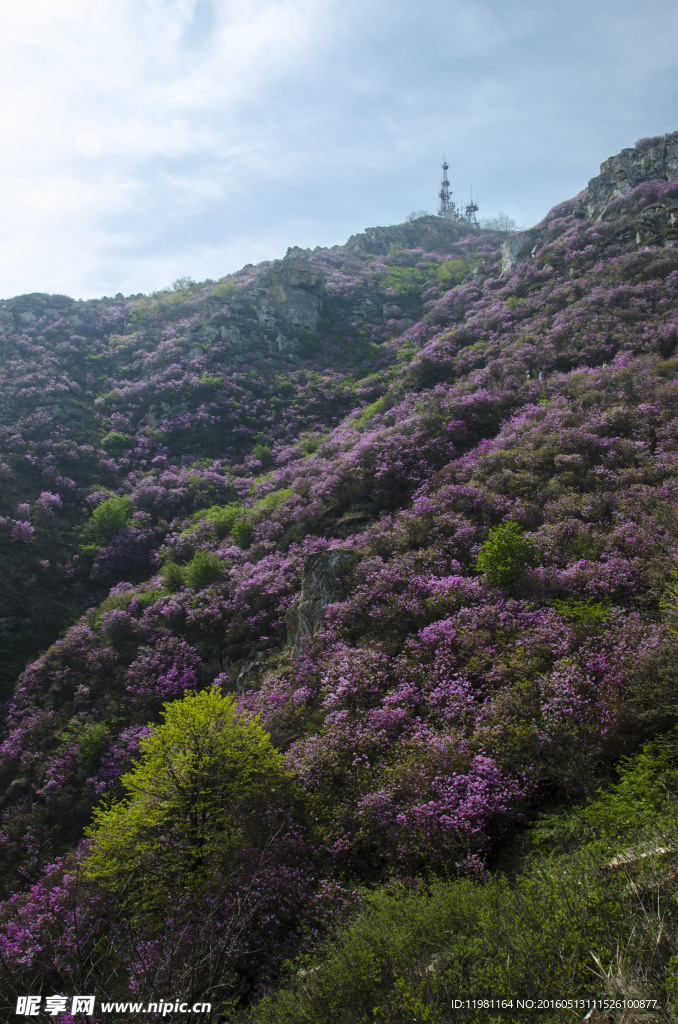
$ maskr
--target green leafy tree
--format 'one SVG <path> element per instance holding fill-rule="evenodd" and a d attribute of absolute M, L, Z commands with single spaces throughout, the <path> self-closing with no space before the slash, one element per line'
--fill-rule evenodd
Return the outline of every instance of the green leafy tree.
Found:
<path fill-rule="evenodd" d="M 221 539 L 229 534 L 234 522 L 242 511 L 242 506 L 236 503 L 232 502 L 219 506 L 214 506 L 196 513 L 194 518 L 199 521 L 206 521 L 212 523 L 218 538 Z"/>
<path fill-rule="evenodd" d="M 127 796 L 121 802 L 96 810 L 89 832 L 90 845 L 85 874 L 108 890 L 122 895 L 133 910 L 163 915 L 169 893 L 200 885 L 212 869 L 229 861 L 230 857 L 257 828 L 256 811 L 271 790 L 284 785 L 281 758 L 257 721 L 237 715 L 235 700 L 214 689 L 191 694 L 165 706 L 164 721 L 141 741 L 141 757 L 134 769 L 121 778 Z"/>
<path fill-rule="evenodd" d="M 238 545 L 242 548 L 248 547 L 251 541 L 252 532 L 253 528 L 251 523 L 242 517 L 234 521 L 231 531 L 233 538 Z"/>
<path fill-rule="evenodd" d="M 121 781 L 126 794 L 122 801 L 96 810 L 88 833 L 90 844 L 82 869 L 93 899 L 103 902 L 115 952 L 106 969 L 105 988 L 122 994 L 131 986 L 149 1000 L 158 991 L 169 991 L 190 1003 L 207 998 L 222 1011 L 247 990 L 252 951 L 264 943 L 261 919 L 273 930 L 277 905 L 284 905 L 285 891 L 277 900 L 270 887 L 277 877 L 276 845 L 289 827 L 292 790 L 278 753 L 257 721 L 238 714 L 234 700 L 213 687 L 165 706 L 164 721 L 141 741 L 140 759 Z"/>
<path fill-rule="evenodd" d="M 477 570 L 481 572 L 491 584 L 505 590 L 513 591 L 527 568 L 536 565 L 538 560 L 538 553 L 534 544 L 526 537 L 517 523 L 509 521 L 490 530 L 488 537 L 478 553 L 475 564 Z"/>
<path fill-rule="evenodd" d="M 102 438 L 101 445 L 102 449 L 112 456 L 117 457 L 121 456 L 125 450 L 133 447 L 135 443 L 135 438 L 131 435 L 115 431 L 111 431 Z"/>
<path fill-rule="evenodd" d="M 164 588 L 169 593 L 176 593 L 184 584 L 184 574 L 182 568 L 175 563 L 170 561 L 165 563 L 161 571 Z"/>

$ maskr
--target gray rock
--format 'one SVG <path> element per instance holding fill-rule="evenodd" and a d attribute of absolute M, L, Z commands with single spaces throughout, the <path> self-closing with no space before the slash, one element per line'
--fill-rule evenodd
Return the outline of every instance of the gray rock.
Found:
<path fill-rule="evenodd" d="M 588 186 L 575 205 L 575 214 L 597 222 L 604 217 L 612 200 L 628 194 L 641 182 L 657 179 L 666 180 L 678 180 L 678 131 L 665 136 L 641 141 L 635 148 L 626 148 L 600 165 L 600 174 L 589 181 Z"/>
<path fill-rule="evenodd" d="M 150 403 L 146 412 L 139 420 L 139 427 L 148 427 L 155 428 L 167 420 L 183 415 L 189 411 L 189 406 L 185 399 L 180 399 L 175 403 L 171 403 L 164 400 L 155 400 Z"/>
<path fill-rule="evenodd" d="M 542 234 L 539 229 L 529 229 L 529 230 L 512 235 L 503 242 L 501 247 L 502 261 L 502 274 L 507 273 L 517 264 L 532 257 Z"/>
<path fill-rule="evenodd" d="M 372 298 L 364 297 L 352 307 L 350 312 L 351 318 L 359 322 L 376 322 L 382 317 L 379 303 Z"/>
<path fill-rule="evenodd" d="M 289 250 L 284 259 L 274 264 L 269 273 L 269 279 L 263 302 L 258 306 L 265 319 L 267 314 L 278 318 L 288 325 L 306 330 L 313 330 L 317 325 L 322 305 L 322 282 L 320 274 L 309 262 L 304 252 L 296 248 Z"/>
<path fill-rule="evenodd" d="M 264 651 L 257 651 L 252 658 L 247 659 L 239 664 L 237 674 L 235 680 L 235 688 L 239 693 L 243 693 L 251 689 L 258 688 L 269 657 L 268 653 Z"/>
<path fill-rule="evenodd" d="M 346 595 L 344 582 L 345 578 L 358 562 L 359 556 L 351 549 L 344 548 L 318 552 L 305 556 L 300 597 L 287 611 L 286 620 L 290 649 L 293 657 L 299 655 L 301 638 L 312 636 L 327 605 L 343 599 Z"/>
<path fill-rule="evenodd" d="M 447 220 L 442 217 L 428 215 L 410 222 L 388 227 L 368 227 L 364 232 L 351 236 L 346 243 L 346 248 L 374 254 L 387 254 L 391 246 L 402 246 L 408 249 L 420 246 L 429 251 L 450 252 L 461 237 L 473 232 L 470 226 Z"/>

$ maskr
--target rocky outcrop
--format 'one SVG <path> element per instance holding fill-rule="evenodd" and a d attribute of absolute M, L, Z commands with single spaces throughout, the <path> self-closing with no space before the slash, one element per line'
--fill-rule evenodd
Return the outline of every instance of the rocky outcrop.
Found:
<path fill-rule="evenodd" d="M 449 252 L 457 241 L 474 230 L 471 226 L 450 221 L 442 217 L 428 215 L 396 226 L 367 228 L 364 232 L 351 236 L 346 243 L 346 248 L 374 254 L 387 254 L 392 246 L 402 246 L 406 248 L 422 247 L 428 251 Z"/>
<path fill-rule="evenodd" d="M 501 247 L 502 265 L 502 274 L 509 272 L 517 263 L 522 262 L 532 257 L 543 232 L 538 229 L 529 229 L 529 230 L 512 235 L 503 242 Z"/>
<path fill-rule="evenodd" d="M 274 264 L 269 275 L 269 282 L 261 308 L 265 316 L 270 311 L 287 326 L 306 330 L 314 330 L 317 324 L 322 304 L 322 282 L 320 274 L 309 263 L 303 250 L 296 247 L 288 250 L 284 259 Z"/>
<path fill-rule="evenodd" d="M 589 181 L 588 186 L 574 202 L 572 209 L 573 215 L 596 222 L 603 220 L 619 221 L 619 228 L 613 236 L 615 242 L 632 242 L 645 247 L 674 247 L 678 245 L 678 202 L 674 197 L 656 194 L 658 189 L 651 189 L 644 207 L 638 212 L 637 205 L 632 219 L 628 218 L 624 206 L 615 201 L 628 195 L 643 182 L 678 181 L 678 131 L 666 136 L 640 140 L 634 148 L 625 149 L 601 164 L 599 175 Z M 503 275 L 519 264 L 535 256 L 544 229 L 535 228 L 512 235 L 504 241 L 501 248 Z"/>
<path fill-rule="evenodd" d="M 359 556 L 351 549 L 335 549 L 307 555 L 304 560 L 300 598 L 288 610 L 286 616 L 289 643 L 292 656 L 298 655 L 300 648 L 300 641 L 305 637 L 312 636 L 326 606 L 340 600 L 346 596 L 344 582 L 345 578 L 358 562 Z"/>
<path fill-rule="evenodd" d="M 600 174 L 589 181 L 587 188 L 578 200 L 574 209 L 575 214 L 596 221 L 604 218 L 610 205 L 615 199 L 628 194 L 640 183 L 652 180 L 678 180 L 678 131 L 662 137 L 640 140 L 634 148 L 625 149 L 603 162 L 600 167 Z"/>
<path fill-rule="evenodd" d="M 298 360 L 298 350 L 301 336 L 316 329 L 322 307 L 324 286 L 322 274 L 310 264 L 306 251 L 295 247 L 290 249 L 282 260 L 276 261 L 251 285 L 208 309 L 208 319 L 199 321 L 189 330 L 187 338 L 189 346 L 196 346 L 195 351 L 200 351 L 200 346 L 211 346 L 217 343 L 226 343 L 232 364 L 236 366 L 255 357 L 283 357 L 293 362 Z"/>
<path fill-rule="evenodd" d="M 86 333 L 92 329 L 91 315 L 84 301 L 72 299 L 66 296 L 43 293 L 32 293 L 0 301 L 0 331 L 12 332 L 17 328 L 29 328 L 39 322 L 51 325 L 58 322 L 63 325 L 65 331 L 75 330 L 79 333 Z"/>

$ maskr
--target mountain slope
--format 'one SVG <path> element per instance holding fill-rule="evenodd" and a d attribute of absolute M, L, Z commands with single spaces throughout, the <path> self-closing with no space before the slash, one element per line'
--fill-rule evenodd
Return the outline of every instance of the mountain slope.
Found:
<path fill-rule="evenodd" d="M 55 990 L 71 988 L 86 962 L 92 986 L 116 999 L 157 989 L 247 1003 L 277 976 L 282 961 L 353 904 L 356 887 L 439 873 L 482 877 L 519 829 L 539 811 L 595 792 L 617 759 L 674 724 L 676 710 L 675 621 L 678 290 L 676 133 L 611 158 L 584 193 L 554 209 L 535 230 L 507 238 L 430 217 L 396 227 L 372 229 L 331 250 L 290 250 L 284 260 L 201 285 L 185 281 L 156 296 L 74 303 L 62 297 L 29 295 L 2 303 L 3 556 L 8 583 L 1 615 L 8 679 L 35 646 L 48 648 L 25 668 L 8 703 L 1 757 L 6 937 L 1 948 L 7 985 L 20 991 L 35 977 Z M 202 731 L 254 759 L 241 793 L 229 792 L 227 821 L 212 809 L 187 833 L 180 824 L 227 785 L 201 775 L 200 797 L 146 828 L 140 793 L 157 775 L 157 744 L 174 772 L 195 772 Z M 130 880 L 169 870 L 161 850 L 181 848 L 180 907 L 135 890 Z M 56 891 L 75 929 L 55 933 L 50 915 Z M 82 834 L 103 795 L 114 801 L 110 820 L 99 810 L 88 841 Z M 110 837 L 113 820 L 135 856 L 125 860 Z M 255 715 L 274 746 L 243 727 Z M 244 918 L 233 917 L 237 887 L 246 893 Z M 28 930 L 16 924 L 28 901 L 35 915 Z M 81 618 L 50 646 L 62 626 L 86 608 Z M 192 965 L 188 975 L 177 975 L 178 954 Z M 184 806 L 162 789 L 161 806 Z M 179 752 L 181 729 L 197 739 Z"/>

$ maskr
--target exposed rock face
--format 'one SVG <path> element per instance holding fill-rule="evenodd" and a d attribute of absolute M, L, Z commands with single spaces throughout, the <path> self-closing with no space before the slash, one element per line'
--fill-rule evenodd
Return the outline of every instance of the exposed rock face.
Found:
<path fill-rule="evenodd" d="M 504 241 L 501 246 L 502 262 L 502 274 L 508 273 L 517 263 L 525 261 L 531 257 L 541 237 L 542 232 L 538 229 L 532 229 L 513 235 Z"/>
<path fill-rule="evenodd" d="M 641 140 L 635 148 L 624 149 L 601 164 L 599 175 L 589 181 L 588 186 L 575 206 L 575 214 L 597 221 L 605 217 L 608 207 L 614 199 L 628 194 L 641 182 L 657 179 L 664 180 L 678 180 L 678 131 L 669 135 L 653 139 Z"/>
<path fill-rule="evenodd" d="M 334 549 L 305 556 L 300 599 L 287 610 L 286 619 L 290 647 L 293 658 L 299 653 L 301 638 L 312 636 L 326 606 L 345 597 L 344 579 L 359 560 L 359 556 L 352 549 Z"/>
<path fill-rule="evenodd" d="M 307 261 L 302 250 L 295 248 L 289 249 L 284 259 L 274 265 L 270 272 L 270 283 L 266 289 L 263 306 L 266 313 L 266 306 L 270 307 L 272 312 L 287 325 L 312 331 L 317 325 L 322 303 L 321 297 L 322 283 L 319 274 Z"/>
<path fill-rule="evenodd" d="M 236 366 L 256 356 L 284 356 L 294 363 L 298 358 L 299 332 L 313 331 L 317 326 L 322 306 L 324 286 L 322 275 L 309 263 L 306 252 L 298 248 L 289 249 L 284 259 L 275 262 L 266 273 L 262 274 L 255 284 L 234 295 L 214 309 L 209 321 L 196 323 L 188 333 L 188 343 L 198 346 L 226 342 L 230 351 L 230 361 Z"/>
<path fill-rule="evenodd" d="M 74 300 L 66 296 L 37 293 L 32 293 L 0 301 L 0 330 L 12 331 L 17 327 L 30 327 L 41 319 L 51 324 L 57 321 L 81 333 L 87 331 L 90 326 L 88 313 L 83 308 L 86 304 L 79 300 Z"/>
<path fill-rule="evenodd" d="M 589 181 L 587 188 L 574 202 L 573 215 L 594 221 L 623 219 L 625 211 L 615 201 L 629 194 L 639 185 L 645 182 L 678 181 L 678 131 L 666 136 L 642 140 L 633 148 L 624 149 L 601 164 L 599 175 Z M 646 208 L 630 223 L 622 224 L 614 239 L 621 242 L 635 241 L 637 245 L 652 247 L 675 247 L 678 243 L 678 204 L 673 197 L 653 194 L 649 196 Z M 534 257 L 543 233 L 541 229 L 534 228 L 509 237 L 502 245 L 502 274 L 507 273 L 519 263 Z"/>
<path fill-rule="evenodd" d="M 390 247 L 394 245 L 402 245 L 406 248 L 421 247 L 429 251 L 448 252 L 451 246 L 463 236 L 473 232 L 472 227 L 447 220 L 442 217 L 430 215 L 397 226 L 367 228 L 364 232 L 351 236 L 346 244 L 347 248 L 356 249 L 373 254 L 387 254 Z"/>

